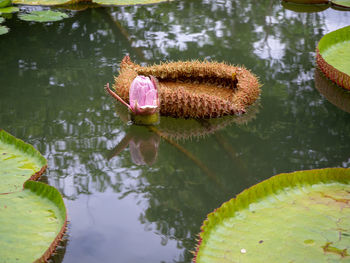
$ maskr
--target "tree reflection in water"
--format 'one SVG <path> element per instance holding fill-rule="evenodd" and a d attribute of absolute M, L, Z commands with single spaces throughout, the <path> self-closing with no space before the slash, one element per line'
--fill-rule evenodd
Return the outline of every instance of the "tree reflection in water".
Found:
<path fill-rule="evenodd" d="M 206 215 L 222 203 L 249 186 L 278 173 L 304 169 L 340 166 L 349 167 L 350 115 L 338 109 L 322 97 L 314 87 L 314 52 L 319 39 L 328 31 L 347 25 L 350 13 L 329 10 L 319 13 L 296 13 L 283 9 L 278 1 L 204 1 L 179 0 L 171 2 L 147 6 L 89 9 L 82 12 L 72 11 L 72 17 L 57 23 L 47 24 L 23 23 L 14 18 L 6 23 L 13 30 L 2 38 L 0 53 L 0 72 L 5 73 L 0 90 L 0 121 L 2 128 L 32 144 L 45 155 L 50 165 L 46 175 L 49 183 L 59 189 L 69 204 L 81 204 L 80 198 L 86 196 L 98 198 L 112 192 L 123 200 L 132 194 L 136 198 L 135 207 L 140 201 L 144 206 L 139 217 L 140 222 L 162 237 L 164 246 L 169 239 L 177 242 L 179 249 L 177 262 L 190 262 L 196 236 Z M 119 63 L 127 52 L 138 63 L 150 63 L 170 60 L 203 59 L 225 61 L 234 64 L 243 64 L 258 76 L 264 85 L 259 111 L 252 120 L 241 124 L 234 122 L 219 129 L 205 121 L 197 122 L 195 132 L 204 136 L 196 137 L 185 131 L 172 129 L 185 125 L 162 119 L 158 131 L 192 155 L 192 159 L 177 147 L 149 131 L 148 159 L 140 158 L 142 139 L 134 139 L 138 158 L 134 164 L 130 150 L 120 151 L 116 157 L 108 160 L 109 154 L 131 129 L 115 113 L 111 100 L 104 94 L 103 86 L 117 74 Z M 193 157 L 217 178 L 213 181 L 200 166 L 194 165 Z M 78 216 L 71 218 L 73 227 L 86 219 Z M 79 246 L 73 236 L 68 248 Z"/>

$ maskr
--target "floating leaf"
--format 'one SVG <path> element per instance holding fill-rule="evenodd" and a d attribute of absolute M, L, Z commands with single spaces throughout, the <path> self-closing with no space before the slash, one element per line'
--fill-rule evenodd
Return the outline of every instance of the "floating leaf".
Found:
<path fill-rule="evenodd" d="M 327 34 L 321 39 L 317 47 L 317 53 L 316 57 L 317 63 L 319 67 L 327 77 L 342 87 L 350 90 L 350 26 L 345 27 Z"/>
<path fill-rule="evenodd" d="M 299 4 L 291 2 L 287 2 L 283 1 L 282 4 L 282 6 L 286 9 L 291 10 L 295 12 L 305 13 L 309 13 L 320 12 L 325 10 L 329 8 L 330 5 L 328 4 Z"/>
<path fill-rule="evenodd" d="M 0 14 L 5 14 L 14 13 L 19 11 L 19 8 L 11 6 L 10 7 L 0 8 Z"/>
<path fill-rule="evenodd" d="M 135 64 L 131 61 L 129 56 L 125 56 L 120 65 L 121 70 L 119 75 L 116 79 L 113 87 L 118 95 L 125 101 L 129 101 L 129 90 L 131 83 L 137 75 L 153 76 L 158 79 L 159 96 L 161 101 L 160 110 L 160 114 L 164 116 L 180 117 L 185 118 L 211 118 L 244 113 L 248 107 L 254 103 L 260 95 L 260 85 L 255 75 L 243 67 L 238 67 L 222 63 L 203 61 L 182 61 L 166 63 L 150 66 L 142 66 Z"/>
<path fill-rule="evenodd" d="M 0 261 L 9 263 L 16 262 L 43 262 L 49 258 L 60 240 L 66 228 L 66 210 L 60 193 L 53 187 L 39 182 L 27 181 L 24 185 L 24 191 L 0 195 Z"/>
<path fill-rule="evenodd" d="M 9 28 L 5 26 L 0 26 L 0 35 L 1 35 L 5 34 L 9 32 Z M 1 189 L 1 185 L 0 187 Z"/>
<path fill-rule="evenodd" d="M 350 0 L 333 0 L 332 3 L 333 5 L 344 8 L 350 8 Z"/>
<path fill-rule="evenodd" d="M 60 12 L 59 12 L 48 10 L 44 11 L 33 11 L 32 13 L 28 14 L 20 14 L 19 17 L 22 20 L 26 21 L 45 22 L 49 22 L 58 21 L 68 17 L 68 15 L 64 13 Z"/>
<path fill-rule="evenodd" d="M 46 161 L 35 148 L 0 129 L 0 176 L 1 180 L 0 189 L 0 261 L 9 263 L 16 262 L 45 262 L 50 256 L 55 249 L 61 238 L 66 228 L 66 211 L 63 200 L 60 194 L 54 187 L 41 183 L 28 180 L 29 178 L 33 179 L 37 179 L 46 167 Z"/>
<path fill-rule="evenodd" d="M 49 6 L 60 5 L 64 5 L 71 4 L 79 2 L 80 1 L 72 0 L 14 0 L 12 1 L 14 4 L 31 5 L 40 5 Z"/>
<path fill-rule="evenodd" d="M 2 8 L 10 5 L 11 4 L 11 0 L 0 0 L 0 8 Z"/>
<path fill-rule="evenodd" d="M 2 17 L 0 17 L 0 24 L 4 22 L 6 20 Z"/>
<path fill-rule="evenodd" d="M 98 4 L 105 5 L 115 5 L 119 6 L 130 5 L 141 5 L 158 3 L 167 1 L 169 0 L 94 0 L 93 2 Z"/>
<path fill-rule="evenodd" d="M 47 161 L 34 147 L 14 137 L 3 130 L 0 130 L 0 176 L 1 180 L 0 189 L 0 193 L 6 193 L 21 190 L 24 182 L 30 178 L 35 179 L 39 177 L 45 170 L 47 166 Z"/>
<path fill-rule="evenodd" d="M 284 0 L 282 1 L 289 2 L 299 4 L 325 4 L 329 3 L 329 0 Z"/>
<path fill-rule="evenodd" d="M 204 221 L 195 260 L 196 263 L 235 262 L 250 262 L 254 263 L 269 262 L 349 262 L 350 256 L 348 249 L 350 244 L 350 169 L 338 168 L 322 169 L 296 172 L 288 174 L 280 174 L 258 184 L 242 192 L 235 198 L 225 203 L 214 212 L 208 215 L 208 219 Z"/>

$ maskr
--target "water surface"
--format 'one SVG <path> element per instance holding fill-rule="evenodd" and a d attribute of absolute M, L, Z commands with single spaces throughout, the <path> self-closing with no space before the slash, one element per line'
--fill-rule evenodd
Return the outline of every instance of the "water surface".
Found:
<path fill-rule="evenodd" d="M 49 168 L 41 180 L 58 188 L 64 197 L 69 216 L 69 227 L 66 241 L 51 261 L 60 262 L 191 262 L 195 241 L 201 225 L 207 214 L 246 188 L 278 173 L 305 169 L 350 166 L 350 115 L 329 102 L 315 89 L 315 47 L 324 34 L 350 24 L 350 13 L 331 9 L 316 13 L 298 13 L 284 9 L 279 1 L 235 1 L 179 0 L 153 5 L 130 7 L 112 7 L 88 9 L 84 11 L 69 11 L 70 18 L 59 22 L 42 24 L 19 21 L 15 16 L 5 23 L 11 30 L 9 34 L 0 36 L 0 127 L 35 146 L 48 160 Z M 119 64 L 126 53 L 137 63 L 148 64 L 171 60 L 206 59 L 244 65 L 257 75 L 263 85 L 261 99 L 245 117 L 233 119 L 227 118 L 221 122 L 193 121 L 177 124 L 176 120 L 163 119 L 158 130 L 169 135 L 168 141 L 146 128 L 130 126 L 113 102 L 103 91 L 103 86 L 118 74 Z M 180 129 L 179 125 L 193 128 Z"/>

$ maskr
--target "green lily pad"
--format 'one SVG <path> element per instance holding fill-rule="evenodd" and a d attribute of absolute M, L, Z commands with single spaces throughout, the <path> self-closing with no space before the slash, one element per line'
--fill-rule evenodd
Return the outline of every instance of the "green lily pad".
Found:
<path fill-rule="evenodd" d="M 303 13 L 309 13 L 320 12 L 325 10 L 329 8 L 330 5 L 328 4 L 299 4 L 291 2 L 287 2 L 283 1 L 282 4 L 282 6 L 286 9 L 296 12 Z"/>
<path fill-rule="evenodd" d="M 10 7 L 0 8 L 0 14 L 5 14 L 14 13 L 19 11 L 19 8 L 11 6 Z"/>
<path fill-rule="evenodd" d="M 1 35 L 5 34 L 9 32 L 9 28 L 5 26 L 1 26 L 0 24 L 0 35 Z M 0 187 L 1 189 L 1 185 Z"/>
<path fill-rule="evenodd" d="M 58 21 L 68 17 L 68 15 L 64 13 L 60 12 L 59 12 L 48 10 L 44 11 L 33 11 L 32 13 L 28 14 L 20 14 L 19 17 L 22 20 L 26 21 L 45 22 L 49 22 Z"/>
<path fill-rule="evenodd" d="M 342 87 L 350 90 L 350 26 L 345 27 L 327 34 L 321 39 L 317 47 L 317 54 L 316 59 L 319 67 L 324 73 L 327 77 Z"/>
<path fill-rule="evenodd" d="M 14 4 L 31 5 L 37 5 L 50 6 L 61 5 L 65 5 L 70 4 L 78 2 L 74 0 L 14 0 L 12 1 Z"/>
<path fill-rule="evenodd" d="M 296 172 L 288 174 L 280 174 L 258 184 L 242 192 L 235 198 L 223 204 L 219 209 L 208 215 L 208 219 L 204 222 L 196 255 L 195 262 L 200 263 L 208 262 L 213 263 L 218 262 L 222 263 L 229 262 L 255 263 L 266 262 L 349 262 L 350 258 L 350 169 L 338 168 L 322 169 Z"/>
<path fill-rule="evenodd" d="M 113 5 L 117 6 L 134 5 L 141 5 L 158 3 L 168 1 L 170 0 L 93 0 L 93 2 L 102 5 Z"/>
<path fill-rule="evenodd" d="M 10 5 L 11 4 L 11 0 L 0 0 L 0 8 L 2 8 Z"/>
<path fill-rule="evenodd" d="M 9 263 L 16 262 L 43 262 L 48 259 L 54 250 L 62 236 L 66 227 L 66 211 L 63 200 L 59 192 L 53 187 L 39 182 L 27 181 L 24 185 L 24 191 L 0 195 L 0 254 L 1 262 L 5 262 Z"/>
<path fill-rule="evenodd" d="M 44 172 L 47 166 L 47 161 L 34 147 L 14 137 L 3 130 L 0 130 L 0 176 L 1 180 L 0 187 L 0 193 L 7 193 L 21 190 L 24 182 L 29 179 L 36 179 Z"/>
<path fill-rule="evenodd" d="M 332 4 L 336 6 L 338 6 L 344 8 L 350 8 L 350 0 L 332 0 Z"/>
<path fill-rule="evenodd" d="M 2 17 L 0 17 L 0 24 L 4 22 L 6 20 Z"/>
<path fill-rule="evenodd" d="M 329 0 L 282 0 L 285 2 L 289 2 L 299 4 L 325 4 L 329 3 Z"/>

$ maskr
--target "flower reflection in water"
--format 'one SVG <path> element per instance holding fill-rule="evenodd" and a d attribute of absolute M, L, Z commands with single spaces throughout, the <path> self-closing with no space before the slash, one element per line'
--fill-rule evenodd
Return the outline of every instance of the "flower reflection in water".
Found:
<path fill-rule="evenodd" d="M 110 159 L 117 155 L 128 146 L 130 151 L 131 158 L 133 163 L 137 165 L 147 165 L 151 166 L 155 162 L 157 158 L 160 139 L 160 136 L 157 134 L 152 132 L 145 127 L 141 126 L 131 126 L 130 130 L 129 130 L 125 136 L 112 151 L 112 152 L 109 158 Z"/>

